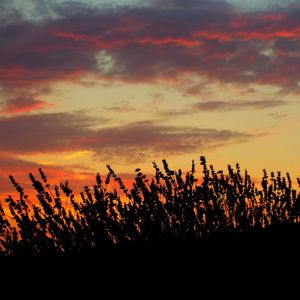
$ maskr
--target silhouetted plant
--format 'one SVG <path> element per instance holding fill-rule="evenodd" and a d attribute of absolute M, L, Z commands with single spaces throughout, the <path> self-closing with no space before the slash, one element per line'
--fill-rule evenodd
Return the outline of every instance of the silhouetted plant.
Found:
<path fill-rule="evenodd" d="M 246 232 L 252 229 L 262 229 L 275 224 L 293 224 L 299 222 L 300 208 L 300 194 L 293 188 L 289 172 L 284 178 L 279 171 L 276 177 L 273 171 L 269 177 L 265 169 L 259 190 L 255 185 L 246 170 L 243 176 L 238 163 L 234 169 L 229 164 L 227 175 L 221 170 L 216 172 L 212 166 L 207 166 L 205 157 L 201 156 L 200 161 L 203 175 L 197 180 L 195 163 L 193 160 L 191 170 L 184 175 L 180 169 L 177 171 L 171 170 L 166 160 L 162 160 L 163 170 L 153 161 L 155 175 L 150 181 L 140 168 L 135 170 L 136 175 L 132 188 L 128 188 L 108 164 L 108 173 L 104 181 L 98 172 L 96 176 L 96 182 L 92 189 L 86 185 L 78 201 L 67 180 L 58 186 L 51 187 L 44 172 L 39 168 L 41 182 L 33 174 L 29 174 L 38 202 L 31 201 L 22 188 L 10 174 L 9 178 L 19 195 L 17 201 L 10 196 L 6 198 L 7 210 L 0 203 L 0 255 L 36 255 L 85 253 L 87 251 L 98 251 L 110 249 L 116 245 L 123 245 L 175 240 L 184 241 L 203 239 L 221 232 Z M 111 179 L 119 185 L 119 192 L 111 187 Z M 296 181 L 300 184 L 299 177 Z"/>

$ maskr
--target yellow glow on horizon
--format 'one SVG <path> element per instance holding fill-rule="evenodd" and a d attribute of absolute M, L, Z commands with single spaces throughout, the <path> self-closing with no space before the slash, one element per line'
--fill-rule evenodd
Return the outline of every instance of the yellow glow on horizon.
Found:
<path fill-rule="evenodd" d="M 78 159 L 77 158 L 92 154 L 92 151 L 84 150 L 80 151 L 77 151 L 67 155 L 65 155 L 61 158 L 63 159 L 70 160 Z"/>
<path fill-rule="evenodd" d="M 40 161 L 37 163 L 43 165 L 48 166 L 53 166 L 55 164 L 54 161 L 46 160 L 42 161 Z"/>

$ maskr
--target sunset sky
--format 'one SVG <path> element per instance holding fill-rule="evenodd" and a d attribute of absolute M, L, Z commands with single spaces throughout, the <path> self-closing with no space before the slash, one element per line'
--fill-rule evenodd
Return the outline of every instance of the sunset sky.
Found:
<path fill-rule="evenodd" d="M 36 172 L 41 166 L 54 183 L 64 178 L 79 187 L 93 181 L 95 172 L 106 173 L 105 163 L 111 164 L 115 171 L 126 178 L 139 166 L 146 173 L 152 173 L 152 161 L 166 158 L 173 168 L 189 169 L 192 158 L 198 160 L 199 155 L 203 155 L 219 169 L 238 162 L 255 176 L 260 176 L 262 169 L 290 171 L 294 178 L 300 175 L 300 1 L 268 0 L 145 0 L 68 1 L 60 0 L 0 0 L 0 194 L 12 191 L 7 176 L 12 173 L 20 183 L 26 182 L 28 172 Z"/>

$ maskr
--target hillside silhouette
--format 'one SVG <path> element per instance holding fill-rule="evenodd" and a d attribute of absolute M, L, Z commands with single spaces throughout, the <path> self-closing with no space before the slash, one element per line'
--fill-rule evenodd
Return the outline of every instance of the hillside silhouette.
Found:
<path fill-rule="evenodd" d="M 225 257 L 235 257 L 244 253 L 258 252 L 264 255 L 274 249 L 295 251 L 299 236 L 300 193 L 293 187 L 289 173 L 284 177 L 280 173 L 267 175 L 266 170 L 258 188 L 246 171 L 242 172 L 238 163 L 233 169 L 229 164 L 227 171 L 215 171 L 213 167 L 207 165 L 205 157 L 200 156 L 200 164 L 202 175 L 196 179 L 196 162 L 192 162 L 191 170 L 185 174 L 180 170 L 171 170 L 166 160 L 162 161 L 162 169 L 153 161 L 155 176 L 150 179 L 137 168 L 133 187 L 128 188 L 108 164 L 107 176 L 96 175 L 96 181 L 93 187 L 85 186 L 78 200 L 67 181 L 57 186 L 49 186 L 47 175 L 39 168 L 39 180 L 31 173 L 29 177 L 36 192 L 36 200 L 31 199 L 11 174 L 9 177 L 19 195 L 18 200 L 8 195 L 4 205 L 0 205 L 0 256 L 91 256 L 104 255 L 122 259 L 137 258 L 148 258 L 169 259 L 184 258 L 190 261 L 203 260 L 209 255 L 217 262 Z M 112 182 L 118 183 L 119 189 L 112 188 Z"/>

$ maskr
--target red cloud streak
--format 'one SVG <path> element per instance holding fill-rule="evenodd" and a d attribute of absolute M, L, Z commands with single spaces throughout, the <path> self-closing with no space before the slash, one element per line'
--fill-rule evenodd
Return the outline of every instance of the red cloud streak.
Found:
<path fill-rule="evenodd" d="M 5 114 L 14 114 L 25 113 L 45 108 L 49 108 L 53 106 L 53 105 L 47 102 L 41 100 L 25 97 L 19 97 L 14 99 L 10 99 L 4 106 L 1 112 Z"/>

